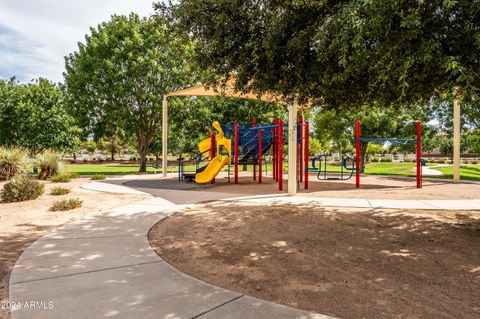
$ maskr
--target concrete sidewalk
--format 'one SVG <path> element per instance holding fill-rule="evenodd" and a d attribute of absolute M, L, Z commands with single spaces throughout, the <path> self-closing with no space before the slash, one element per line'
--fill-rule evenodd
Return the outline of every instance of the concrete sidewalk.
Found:
<path fill-rule="evenodd" d="M 250 203 L 303 205 L 310 205 L 328 207 L 343 207 L 366 208 L 399 209 L 444 210 L 480 210 L 480 199 L 470 200 L 402 200 L 380 199 L 366 199 L 344 198 L 329 198 L 298 196 L 293 197 L 283 194 L 276 194 L 274 195 L 263 195 L 244 197 L 222 199 L 221 201 L 227 201 Z"/>
<path fill-rule="evenodd" d="M 187 206 L 178 206 L 160 198 L 156 198 L 138 203 L 127 205 L 105 214 L 68 224 L 32 244 L 20 257 L 12 272 L 10 280 L 10 300 L 21 307 L 12 311 L 12 319 L 29 318 L 80 318 L 166 318 L 219 318 L 299 318 L 308 319 L 328 317 L 311 313 L 264 301 L 216 287 L 198 280 L 178 271 L 156 255 L 148 244 L 147 234 L 150 228 L 157 222 L 175 212 L 181 211 Z"/>

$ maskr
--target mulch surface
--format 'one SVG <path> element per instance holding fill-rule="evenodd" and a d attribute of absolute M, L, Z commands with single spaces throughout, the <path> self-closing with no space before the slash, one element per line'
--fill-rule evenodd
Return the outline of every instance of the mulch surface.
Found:
<path fill-rule="evenodd" d="M 390 210 L 329 209 L 307 206 L 251 205 L 211 203 L 186 213 L 175 214 L 155 225 L 149 233 L 150 244 L 159 255 L 181 271 L 215 285 L 263 299 L 314 312 L 345 318 L 480 318 L 480 224 L 478 212 L 443 213 Z"/>

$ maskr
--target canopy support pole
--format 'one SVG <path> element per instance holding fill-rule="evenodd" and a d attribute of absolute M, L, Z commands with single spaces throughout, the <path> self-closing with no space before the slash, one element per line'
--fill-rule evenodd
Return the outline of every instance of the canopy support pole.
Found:
<path fill-rule="evenodd" d="M 289 105 L 288 138 L 288 196 L 295 196 L 297 192 L 297 106 L 296 102 Z"/>
<path fill-rule="evenodd" d="M 460 123 L 460 115 L 461 115 L 459 99 L 458 92 L 455 92 L 454 97 L 454 125 L 453 140 L 454 138 L 453 145 L 453 166 L 454 164 L 453 181 L 455 183 L 459 183 L 460 181 Z"/>
<path fill-rule="evenodd" d="M 163 98 L 162 109 L 162 171 L 163 177 L 167 177 L 168 154 L 168 108 L 167 97 L 166 94 Z"/>

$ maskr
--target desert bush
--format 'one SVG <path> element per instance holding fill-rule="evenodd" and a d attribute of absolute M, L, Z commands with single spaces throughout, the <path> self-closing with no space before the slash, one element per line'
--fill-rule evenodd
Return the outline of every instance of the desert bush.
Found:
<path fill-rule="evenodd" d="M 80 177 L 82 176 L 78 173 L 74 172 L 69 172 L 64 174 L 68 174 L 71 179 L 81 178 Z"/>
<path fill-rule="evenodd" d="M 91 179 L 92 180 L 102 180 L 106 179 L 106 176 L 102 174 L 96 174 L 92 176 Z"/>
<path fill-rule="evenodd" d="M 55 201 L 50 208 L 51 211 L 66 211 L 81 207 L 82 205 L 82 200 L 81 200 L 77 198 L 70 198 L 72 199 L 67 199 Z"/>
<path fill-rule="evenodd" d="M 44 193 L 44 185 L 37 181 L 29 178 L 25 176 L 17 176 L 12 179 L 4 185 L 1 195 L 2 200 L 6 202 L 14 202 L 35 199 Z"/>
<path fill-rule="evenodd" d="M 56 195 L 54 196 L 63 195 L 70 193 L 70 189 L 63 187 L 55 187 L 51 189 L 50 195 Z"/>
<path fill-rule="evenodd" d="M 48 180 L 54 183 L 65 183 L 70 182 L 71 178 L 69 174 L 67 173 L 62 173 L 49 177 Z"/>
<path fill-rule="evenodd" d="M 52 150 L 46 150 L 36 156 L 35 164 L 40 168 L 39 179 L 45 180 L 50 177 L 64 172 L 64 165 L 62 161 L 58 157 L 56 152 Z"/>
<path fill-rule="evenodd" d="M 0 147 L 0 180 L 8 180 L 12 178 L 17 175 L 24 173 L 26 167 L 28 163 L 28 153 L 24 149 L 16 147 Z"/>

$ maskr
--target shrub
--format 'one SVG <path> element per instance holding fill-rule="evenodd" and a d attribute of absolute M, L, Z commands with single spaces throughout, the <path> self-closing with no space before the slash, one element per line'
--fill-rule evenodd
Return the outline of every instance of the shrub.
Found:
<path fill-rule="evenodd" d="M 106 176 L 102 174 L 96 174 L 92 176 L 91 179 L 92 180 L 102 180 L 106 179 Z"/>
<path fill-rule="evenodd" d="M 24 173 L 26 166 L 28 162 L 28 154 L 24 149 L 16 147 L 6 148 L 8 147 L 0 147 L 0 180 L 8 180 L 19 174 Z"/>
<path fill-rule="evenodd" d="M 55 187 L 51 189 L 50 195 L 58 196 L 59 195 L 64 195 L 70 193 L 70 189 L 62 187 Z"/>
<path fill-rule="evenodd" d="M 65 174 L 68 174 L 71 179 L 81 178 L 80 177 L 82 176 L 78 173 L 74 172 L 69 172 Z"/>
<path fill-rule="evenodd" d="M 473 164 L 477 164 L 480 162 L 477 160 L 472 160 L 468 163 Z"/>
<path fill-rule="evenodd" d="M 49 180 L 54 183 L 65 183 L 70 182 L 71 178 L 69 174 L 67 173 L 62 173 L 60 174 L 59 174 L 52 176 L 47 180 Z"/>
<path fill-rule="evenodd" d="M 50 208 L 51 211 L 66 211 L 81 207 L 82 206 L 82 202 L 80 199 L 76 198 L 70 198 L 72 199 L 67 199 L 55 201 Z"/>
<path fill-rule="evenodd" d="M 435 161 L 437 162 L 435 163 L 444 164 L 446 163 L 446 160 L 442 159 L 440 159 Z"/>
<path fill-rule="evenodd" d="M 62 161 L 58 157 L 56 152 L 52 150 L 45 150 L 45 151 L 37 155 L 35 162 L 40 169 L 39 178 L 45 180 L 50 177 L 58 174 L 64 172 L 64 166 Z"/>
<path fill-rule="evenodd" d="M 1 196 L 2 200 L 6 202 L 14 202 L 35 199 L 44 193 L 44 185 L 37 181 L 29 178 L 25 176 L 17 176 L 5 184 L 2 191 Z"/>

